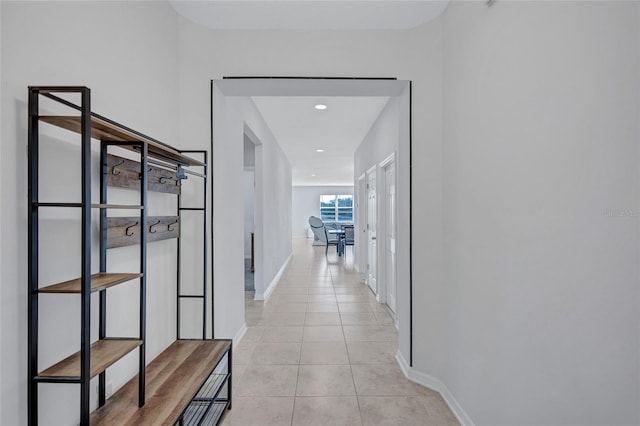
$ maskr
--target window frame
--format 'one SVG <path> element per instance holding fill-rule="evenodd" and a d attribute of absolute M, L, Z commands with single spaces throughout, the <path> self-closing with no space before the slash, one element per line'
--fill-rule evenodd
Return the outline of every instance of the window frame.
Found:
<path fill-rule="evenodd" d="M 353 223 L 354 209 L 353 202 L 354 194 L 321 194 L 319 198 L 319 210 L 320 217 L 324 222 L 347 223 Z M 347 198 L 351 200 L 351 206 L 339 206 L 339 199 L 342 197 Z M 323 203 L 327 203 L 327 201 L 322 199 L 327 197 L 333 197 L 333 206 L 323 206 Z M 348 210 L 349 214 L 350 212 L 351 220 L 340 220 L 340 212 L 343 216 Z M 333 214 L 332 218 L 326 218 L 323 212 L 327 212 L 327 209 L 333 209 Z"/>

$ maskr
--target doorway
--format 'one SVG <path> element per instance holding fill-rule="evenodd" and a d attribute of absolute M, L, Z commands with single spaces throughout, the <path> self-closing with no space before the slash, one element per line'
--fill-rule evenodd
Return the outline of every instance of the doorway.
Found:
<path fill-rule="evenodd" d="M 378 294 L 377 281 L 377 267 L 378 263 L 377 242 L 377 210 L 378 206 L 377 201 L 376 168 L 374 167 L 367 172 L 367 260 L 367 283 L 370 288 L 376 295 Z"/>
<path fill-rule="evenodd" d="M 255 145 L 245 133 L 244 138 L 244 151 L 243 155 L 244 175 L 244 271 L 244 288 L 245 292 L 255 292 L 255 283 L 254 279 L 255 265 Z M 253 293 L 249 296 L 253 297 Z"/>
<path fill-rule="evenodd" d="M 242 179 L 231 178 L 240 170 L 240 161 L 235 161 L 236 149 L 241 142 L 238 132 L 243 122 L 249 124 L 262 136 L 269 137 L 266 124 L 256 112 L 252 98 L 264 96 L 296 97 L 301 96 L 325 98 L 334 96 L 338 97 L 387 96 L 398 106 L 395 121 L 387 126 L 393 139 L 397 139 L 395 171 L 396 234 L 394 238 L 396 258 L 396 305 L 399 335 L 399 352 L 411 361 L 411 234 L 410 230 L 411 192 L 411 131 L 411 86 L 409 81 L 401 81 L 391 78 L 342 78 L 228 77 L 221 80 L 212 80 L 212 146 L 214 182 L 213 197 L 214 211 L 213 228 L 216 232 L 217 249 L 212 257 L 214 303 L 215 307 L 214 324 L 217 335 L 234 336 L 243 327 L 239 317 L 244 313 L 244 298 L 232 288 L 241 278 L 241 269 L 236 267 L 233 258 L 243 248 L 236 242 L 243 226 L 243 219 L 224 209 L 229 199 L 241 189 Z M 266 197 L 262 202 L 257 194 L 256 205 L 264 202 L 265 208 L 262 214 L 256 210 L 256 227 L 259 233 L 263 227 L 265 233 L 276 228 L 291 228 L 290 201 L 274 204 Z M 279 246 L 284 232 L 271 237 L 271 233 L 262 236 L 263 241 L 256 241 L 257 246 L 265 245 L 264 256 L 267 289 L 275 288 L 281 274 L 277 269 L 289 261 L 282 254 Z M 371 231 L 361 232 L 368 241 L 354 247 L 363 263 L 369 260 L 369 252 L 376 253 L 380 248 L 377 242 L 378 219 L 382 211 L 372 207 L 370 217 L 377 219 Z M 376 263 L 362 272 L 372 276 L 369 283 L 378 292 L 377 282 L 383 276 L 377 270 L 382 265 Z M 374 188 L 382 189 L 383 172 L 376 167 L 374 173 L 365 175 L 365 184 L 372 177 Z M 256 195 L 261 184 L 256 164 Z M 368 192 L 361 205 L 369 212 Z M 259 263 L 256 272 L 256 296 L 258 291 Z M 275 188 L 271 181 L 264 181 L 265 188 Z M 380 159 L 373 159 L 367 166 L 379 163 Z M 243 115 L 245 109 L 251 112 L 250 116 Z M 375 196 L 376 200 L 383 197 L 382 193 Z M 359 169 L 359 176 L 367 170 Z M 381 152 L 371 151 L 372 156 Z M 265 164 L 271 164 L 271 156 Z M 282 207 L 272 210 L 273 205 Z"/>

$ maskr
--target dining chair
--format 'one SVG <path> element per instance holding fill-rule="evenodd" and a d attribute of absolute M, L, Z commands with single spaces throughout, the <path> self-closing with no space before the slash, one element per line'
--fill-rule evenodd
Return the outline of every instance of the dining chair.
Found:
<path fill-rule="evenodd" d="M 340 244 L 340 238 L 336 235 L 329 234 L 323 222 L 320 218 L 314 216 L 310 216 L 308 220 L 310 226 L 314 234 L 318 239 L 324 243 L 326 247 L 325 251 L 325 255 L 329 254 L 328 253 L 328 249 L 330 245 L 335 245 L 338 252 L 341 249 L 337 246 Z"/>
<path fill-rule="evenodd" d="M 354 226 L 352 225 L 348 225 L 344 226 L 344 232 L 345 232 L 343 241 L 344 249 L 343 251 L 346 257 L 346 246 L 354 246 L 355 242 L 355 235 Z"/>
<path fill-rule="evenodd" d="M 329 234 L 326 227 L 324 229 L 326 241 L 327 242 L 326 246 L 325 255 L 329 254 L 328 253 L 328 249 L 330 245 L 335 245 L 336 247 L 336 251 L 340 256 L 341 247 L 340 249 L 341 240 L 340 236 L 337 234 Z"/>

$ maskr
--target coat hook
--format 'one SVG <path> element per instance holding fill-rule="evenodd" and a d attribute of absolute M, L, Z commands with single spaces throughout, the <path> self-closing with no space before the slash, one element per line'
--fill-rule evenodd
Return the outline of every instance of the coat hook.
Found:
<path fill-rule="evenodd" d="M 131 230 L 129 229 L 139 225 L 137 221 L 134 224 L 129 226 L 125 228 L 125 235 L 128 236 L 133 236 L 134 234 L 135 233 L 128 231 Z"/>
<path fill-rule="evenodd" d="M 160 220 L 155 223 L 149 226 L 149 233 L 155 233 L 158 232 L 154 229 L 153 228 L 161 223 L 161 221 Z"/>
<path fill-rule="evenodd" d="M 172 225 L 174 225 L 178 223 L 179 221 L 177 220 L 173 222 L 168 224 L 167 227 L 167 231 L 172 232 L 170 231 L 174 231 L 174 228 L 172 228 Z"/>
<path fill-rule="evenodd" d="M 119 175 L 120 173 L 120 172 L 117 168 L 125 163 L 125 160 L 121 160 L 119 163 L 113 166 L 112 167 L 112 172 L 111 170 L 112 175 Z"/>
<path fill-rule="evenodd" d="M 168 182 L 166 181 L 171 181 L 175 178 L 171 177 L 169 177 L 163 176 L 159 178 L 159 183 L 162 184 L 164 184 Z"/>

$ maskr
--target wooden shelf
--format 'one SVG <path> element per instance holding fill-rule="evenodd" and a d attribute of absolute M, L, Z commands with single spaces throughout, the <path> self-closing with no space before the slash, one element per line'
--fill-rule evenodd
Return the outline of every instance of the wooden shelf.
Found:
<path fill-rule="evenodd" d="M 141 277 L 142 273 L 99 273 L 91 275 L 91 292 L 100 291 L 119 284 Z M 81 279 L 79 278 L 47 286 L 39 289 L 40 293 L 81 293 Z"/>
<path fill-rule="evenodd" d="M 90 208 L 103 209 L 121 209 L 138 210 L 142 210 L 144 207 L 140 205 L 130 205 L 108 204 L 101 204 L 93 203 Z M 41 202 L 37 203 L 33 203 L 34 206 L 41 207 L 50 207 L 73 208 L 79 208 L 83 206 L 83 203 L 63 202 L 59 203 L 53 202 Z"/>
<path fill-rule="evenodd" d="M 142 340 L 118 339 L 104 339 L 96 342 L 91 345 L 91 358 L 90 377 L 92 378 L 104 371 L 118 360 L 142 344 Z M 80 352 L 77 352 L 43 371 L 39 375 L 45 377 L 80 377 Z"/>
<path fill-rule="evenodd" d="M 139 205 L 129 205 L 107 204 L 91 204 L 92 208 L 105 209 L 121 209 L 140 210 L 144 209 L 144 207 Z"/>
<path fill-rule="evenodd" d="M 146 371 L 146 403 L 142 408 L 138 408 L 138 379 L 137 375 L 107 400 L 105 405 L 95 411 L 91 416 L 91 425 L 173 425 L 214 369 L 230 346 L 230 340 L 177 340 L 148 365 Z"/>
<path fill-rule="evenodd" d="M 204 166 L 205 164 L 181 153 L 173 148 L 145 135 L 140 134 L 120 125 L 114 123 L 93 113 L 91 119 L 92 123 L 91 136 L 95 139 L 103 141 L 122 142 L 140 142 L 147 143 L 149 156 L 153 156 L 168 161 L 172 161 L 187 166 Z M 77 116 L 40 116 L 40 121 L 78 133 L 81 131 L 81 117 Z M 121 147 L 138 152 L 133 146 L 123 146 Z"/>

